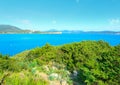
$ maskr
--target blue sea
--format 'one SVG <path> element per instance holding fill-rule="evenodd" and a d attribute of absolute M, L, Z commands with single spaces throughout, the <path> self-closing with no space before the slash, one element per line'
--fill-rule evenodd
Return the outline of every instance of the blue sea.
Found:
<path fill-rule="evenodd" d="M 36 47 L 40 47 L 46 44 L 47 43 L 48 43 L 55 46 L 58 45 L 60 45 L 74 42 L 78 42 L 86 40 L 93 40 L 97 41 L 99 40 L 103 40 L 107 42 L 111 45 L 114 46 L 120 44 L 120 35 L 112 34 L 104 34 L 86 33 L 82 33 L 80 34 L 0 34 L 0 53 L 4 54 L 8 54 L 11 55 L 11 56 L 21 52 L 25 50 L 28 50 Z"/>

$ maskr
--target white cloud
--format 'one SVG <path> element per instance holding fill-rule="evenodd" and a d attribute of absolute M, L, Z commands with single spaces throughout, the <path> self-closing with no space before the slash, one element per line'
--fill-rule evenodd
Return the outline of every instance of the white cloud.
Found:
<path fill-rule="evenodd" d="M 114 31 L 120 31 L 120 26 L 108 26 L 104 27 L 104 29 Z"/>
<path fill-rule="evenodd" d="M 26 24 L 30 24 L 30 21 L 26 19 L 22 20 L 20 20 L 21 23 Z"/>
<path fill-rule="evenodd" d="M 7 18 L 12 18 L 14 17 L 9 15 L 7 16 L 5 17 Z"/>
<path fill-rule="evenodd" d="M 52 24 L 56 24 L 57 22 L 58 21 L 54 20 L 53 19 Z"/>
<path fill-rule="evenodd" d="M 110 24 L 113 25 L 120 25 L 120 19 L 113 19 L 109 20 Z"/>
<path fill-rule="evenodd" d="M 109 30 L 120 31 L 120 18 L 112 18 L 114 19 L 109 19 L 109 26 L 108 26 L 105 28 Z"/>
<path fill-rule="evenodd" d="M 16 20 L 18 24 L 19 24 L 23 27 L 21 28 L 28 29 L 34 29 L 35 26 L 30 20 L 26 19 L 19 19 L 17 20 Z"/>
<path fill-rule="evenodd" d="M 81 0 L 76 0 L 77 3 L 81 2 L 79 1 Z"/>

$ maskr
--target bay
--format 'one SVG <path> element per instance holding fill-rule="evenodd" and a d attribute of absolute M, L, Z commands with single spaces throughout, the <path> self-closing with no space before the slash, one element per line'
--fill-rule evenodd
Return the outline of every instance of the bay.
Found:
<path fill-rule="evenodd" d="M 46 44 L 47 43 L 48 43 L 55 46 L 57 45 L 61 45 L 74 42 L 78 42 L 86 40 L 93 40 L 97 41 L 99 40 L 103 40 L 107 42 L 111 45 L 114 46 L 120 44 L 120 35 L 112 34 L 107 34 L 91 33 L 81 33 L 79 34 L 0 34 L 0 53 L 4 54 L 8 54 L 11 55 L 11 56 L 21 52 L 25 50 L 29 50 L 36 47 L 40 47 Z"/>

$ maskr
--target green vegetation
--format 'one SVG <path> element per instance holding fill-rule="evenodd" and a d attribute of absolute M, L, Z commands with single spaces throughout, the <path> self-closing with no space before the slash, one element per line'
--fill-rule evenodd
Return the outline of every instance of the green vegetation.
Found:
<path fill-rule="evenodd" d="M 15 26 L 7 25 L 0 25 L 0 34 L 10 34 L 17 33 L 15 34 L 24 33 L 31 33 L 33 31 L 29 30 L 23 30 Z"/>
<path fill-rule="evenodd" d="M 0 25 L 0 33 L 1 33 L 14 32 L 12 33 L 17 32 L 21 32 L 23 31 L 19 28 L 14 26 L 8 25 Z"/>
<path fill-rule="evenodd" d="M 50 31 L 42 31 L 44 32 L 40 31 L 35 30 L 37 31 L 29 30 L 24 30 L 19 28 L 15 26 L 7 25 L 0 25 L 0 34 L 61 34 L 63 32 L 55 31 L 51 32 L 53 31 L 48 32 Z"/>
<path fill-rule="evenodd" d="M 64 85 L 65 83 L 69 85 L 115 85 L 119 85 L 120 83 L 120 45 L 115 46 L 111 46 L 107 43 L 103 41 L 81 41 L 83 42 L 78 42 L 70 44 L 66 44 L 61 46 L 52 46 L 48 43 L 44 46 L 40 48 L 41 47 L 38 47 L 29 51 L 26 51 L 22 53 L 18 54 L 13 57 L 9 57 L 8 55 L 0 55 L 0 83 L 4 85 Z"/>

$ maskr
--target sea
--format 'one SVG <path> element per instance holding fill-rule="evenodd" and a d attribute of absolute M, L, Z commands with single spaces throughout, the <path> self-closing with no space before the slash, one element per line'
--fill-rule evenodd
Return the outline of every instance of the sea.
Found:
<path fill-rule="evenodd" d="M 6 54 L 12 56 L 19 53 L 23 51 L 32 49 L 36 47 L 41 47 L 45 45 L 47 43 L 52 44 L 50 45 L 56 46 L 70 43 L 83 41 L 90 40 L 98 41 L 99 40 L 103 40 L 107 42 L 112 46 L 115 46 L 120 44 L 120 35 L 116 34 L 108 34 L 92 33 L 81 33 L 79 34 L 0 34 L 0 53 L 4 54 L 4 55 Z"/>

